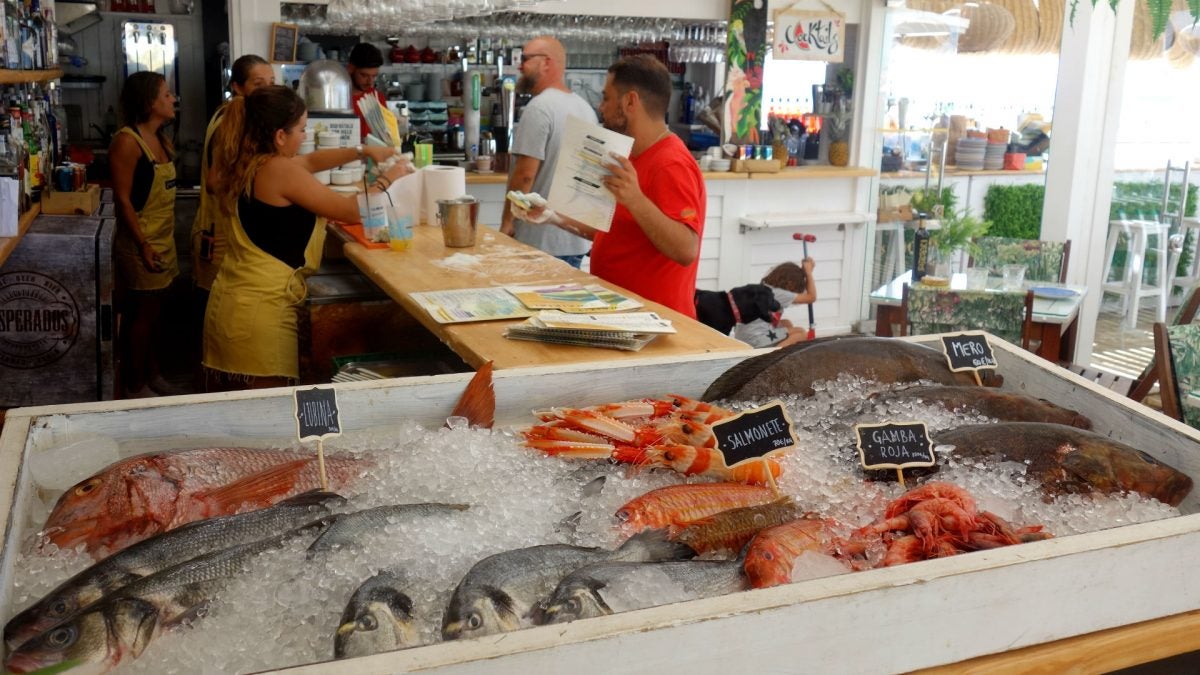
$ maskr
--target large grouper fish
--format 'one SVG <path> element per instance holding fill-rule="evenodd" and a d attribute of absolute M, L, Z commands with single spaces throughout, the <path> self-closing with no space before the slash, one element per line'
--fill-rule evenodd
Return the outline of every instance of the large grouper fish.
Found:
<path fill-rule="evenodd" d="M 686 559 L 694 556 L 694 551 L 685 544 L 668 542 L 663 531 L 639 532 L 615 550 L 558 544 L 542 545 L 502 552 L 483 558 L 470 569 L 455 589 L 443 617 L 442 635 L 445 640 L 469 638 L 516 630 L 529 621 L 536 621 L 536 612 L 540 611 L 539 603 L 549 596 L 564 576 L 585 565 L 609 561 L 647 562 Z"/>
<path fill-rule="evenodd" d="M 1052 493 L 1113 493 L 1136 492 L 1176 507 L 1191 491 L 1193 482 L 1190 477 L 1139 450 L 1091 431 L 1057 424 L 1026 422 L 1003 423 L 964 426 L 935 434 L 935 444 L 953 446 L 949 453 L 958 457 L 982 457 L 997 456 L 1007 460 L 1028 463 L 1028 477 L 1041 482 L 1046 491 Z"/>
<path fill-rule="evenodd" d="M 899 339 L 858 336 L 834 336 L 801 343 L 743 361 L 726 371 L 709 386 L 702 397 L 703 401 L 761 399 L 787 394 L 814 395 L 813 383 L 836 379 L 844 373 L 887 384 L 924 381 L 948 385 L 970 385 L 976 382 L 971 372 L 952 373 L 942 351 Z M 985 372 L 982 377 L 992 377 Z"/>
<path fill-rule="evenodd" d="M 147 539 L 122 550 L 89 567 L 56 587 L 37 602 L 9 620 L 4 629 L 4 640 L 10 650 L 107 595 L 135 581 L 201 555 L 264 539 L 309 523 L 329 514 L 331 506 L 346 502 L 343 498 L 333 493 L 313 491 L 283 501 L 269 508 L 197 521 Z"/>
<path fill-rule="evenodd" d="M 870 401 L 884 405 L 903 402 L 920 402 L 939 405 L 950 411 L 968 409 L 1002 421 L 1055 423 L 1086 429 L 1092 429 L 1091 420 L 1079 412 L 1062 407 L 1043 399 L 1039 399 L 1017 392 L 1004 391 L 996 388 L 983 388 L 976 386 L 931 385 L 911 387 L 878 393 L 871 396 Z"/>

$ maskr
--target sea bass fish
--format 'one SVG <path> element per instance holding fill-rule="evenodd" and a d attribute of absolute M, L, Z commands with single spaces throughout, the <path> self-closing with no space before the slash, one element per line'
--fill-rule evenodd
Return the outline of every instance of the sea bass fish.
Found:
<path fill-rule="evenodd" d="M 911 387 L 906 389 L 877 393 L 870 398 L 879 403 L 922 401 L 926 403 L 937 404 L 950 411 L 970 409 L 1002 421 L 1056 423 L 1090 430 L 1092 426 L 1091 420 L 1079 412 L 1062 407 L 1048 401 L 1019 393 L 975 386 L 960 386 L 932 385 Z"/>
<path fill-rule="evenodd" d="M 333 523 L 310 545 L 308 553 L 310 558 L 316 554 L 336 549 L 353 547 L 367 534 L 382 530 L 390 525 L 432 517 L 443 517 L 459 513 L 468 509 L 468 505 L 458 504 L 424 503 L 385 505 L 342 515 Z"/>
<path fill-rule="evenodd" d="M 262 508 L 299 493 L 321 488 L 317 458 L 314 454 L 284 450 L 229 447 L 182 449 L 138 455 L 113 464 L 69 489 L 59 498 L 42 531 L 59 548 L 72 548 L 82 542 L 94 557 L 103 557 L 149 537 L 196 520 L 232 514 L 247 508 Z M 368 459 L 343 455 L 327 455 L 325 461 L 330 490 L 340 490 L 373 463 Z"/>
<path fill-rule="evenodd" d="M 1040 481 L 1049 493 L 1109 493 L 1136 492 L 1176 507 L 1192 489 L 1192 478 L 1141 451 L 1093 432 L 1057 424 L 1016 422 L 993 424 L 964 426 L 937 434 L 934 439 L 936 444 L 953 446 L 952 454 L 962 457 L 999 456 L 1009 460 L 1028 463 L 1028 476 Z"/>
<path fill-rule="evenodd" d="M 412 611 L 413 605 L 410 595 L 403 590 L 407 585 L 400 576 L 389 572 L 381 572 L 366 580 L 354 591 L 345 608 L 335 635 L 334 658 L 351 658 L 412 647 L 419 643 L 419 635 L 413 624 Z"/>
<path fill-rule="evenodd" d="M 742 570 L 743 560 L 729 561 L 704 560 L 659 562 L 619 562 L 592 564 L 581 568 L 566 576 L 557 586 L 537 620 L 540 624 L 562 623 L 579 619 L 607 615 L 666 604 L 722 595 L 750 588 Z"/>
<path fill-rule="evenodd" d="M 164 632 L 186 620 L 199 616 L 211 600 L 230 580 L 244 571 L 252 558 L 279 547 L 292 538 L 315 535 L 325 524 L 318 522 L 274 537 L 199 556 L 129 584 L 26 642 L 8 656 L 4 664 L 7 672 L 26 673 L 66 663 L 89 664 L 88 673 L 108 672 L 127 659 L 137 658 L 151 642 Z"/>
<path fill-rule="evenodd" d="M 333 493 L 308 492 L 283 501 L 269 508 L 194 522 L 139 542 L 114 554 L 65 581 L 36 603 L 9 620 L 4 629 L 4 640 L 10 650 L 106 595 L 130 583 L 200 555 L 263 539 L 313 521 L 329 513 L 329 505 L 345 502 L 343 498 Z"/>
<path fill-rule="evenodd" d="M 564 576 L 585 565 L 605 561 L 653 561 L 691 558 L 694 553 L 686 545 L 668 542 L 661 532 L 646 532 L 631 538 L 615 551 L 558 544 L 537 546 L 498 553 L 481 560 L 472 567 L 455 589 L 443 618 L 442 637 L 447 640 L 477 637 L 520 629 L 526 620 L 533 619 L 538 603 L 550 594 Z"/>
<path fill-rule="evenodd" d="M 941 384 L 971 385 L 976 381 L 970 372 L 954 373 L 950 371 L 943 353 L 935 349 L 898 339 L 852 336 L 835 336 L 800 343 L 743 361 L 725 372 L 710 385 L 702 397 L 704 401 L 757 399 L 789 394 L 813 396 L 813 382 L 833 380 L 843 373 L 885 383 L 914 382 L 926 380 Z"/>

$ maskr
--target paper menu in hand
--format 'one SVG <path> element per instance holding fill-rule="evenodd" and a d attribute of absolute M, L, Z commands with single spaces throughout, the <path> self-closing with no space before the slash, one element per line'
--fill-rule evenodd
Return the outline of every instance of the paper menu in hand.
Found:
<path fill-rule="evenodd" d="M 608 232 L 617 203 L 614 196 L 603 184 L 603 179 L 610 173 L 605 163 L 610 152 L 627 158 L 633 146 L 633 138 L 606 129 L 573 116 L 568 116 L 548 199 L 549 208 L 560 214 L 568 216 L 598 230 Z"/>

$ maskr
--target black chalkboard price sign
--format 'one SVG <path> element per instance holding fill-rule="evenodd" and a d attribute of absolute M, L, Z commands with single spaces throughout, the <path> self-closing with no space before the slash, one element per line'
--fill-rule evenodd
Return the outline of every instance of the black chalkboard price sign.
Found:
<path fill-rule="evenodd" d="M 991 347 L 984 332 L 970 332 L 953 335 L 946 335 L 941 338 L 945 355 L 952 372 L 975 371 L 986 369 L 995 369 L 998 365 Z"/>
<path fill-rule="evenodd" d="M 712 431 L 716 439 L 716 448 L 723 456 L 727 467 L 733 467 L 747 462 L 759 460 L 784 451 L 798 444 L 790 419 L 781 401 L 774 401 L 766 406 L 746 411 L 713 424 Z"/>
<path fill-rule="evenodd" d="M 328 437 L 341 435 L 341 425 L 335 389 L 314 387 L 307 389 L 294 389 L 295 416 L 298 437 L 301 442 L 315 439 L 320 440 Z"/>
<path fill-rule="evenodd" d="M 290 63 L 295 61 L 299 38 L 299 28 L 297 24 L 277 23 L 272 23 L 271 32 L 271 43 L 270 47 L 271 61 L 281 63 Z"/>
<path fill-rule="evenodd" d="M 900 469 L 914 467 L 928 467 L 936 464 L 936 458 L 933 452 L 933 445 L 924 422 L 902 423 L 887 422 L 882 424 L 861 424 L 855 426 L 855 430 L 861 465 L 866 469 Z"/>

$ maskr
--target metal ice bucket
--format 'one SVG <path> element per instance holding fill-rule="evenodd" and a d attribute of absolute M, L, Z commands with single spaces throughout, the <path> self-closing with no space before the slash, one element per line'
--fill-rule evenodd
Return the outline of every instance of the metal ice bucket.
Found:
<path fill-rule="evenodd" d="M 470 195 L 457 198 L 437 200 L 438 209 L 437 220 L 443 231 L 444 242 L 447 247 L 470 247 L 475 245 L 476 235 L 476 226 L 479 207 L 479 201 Z"/>

